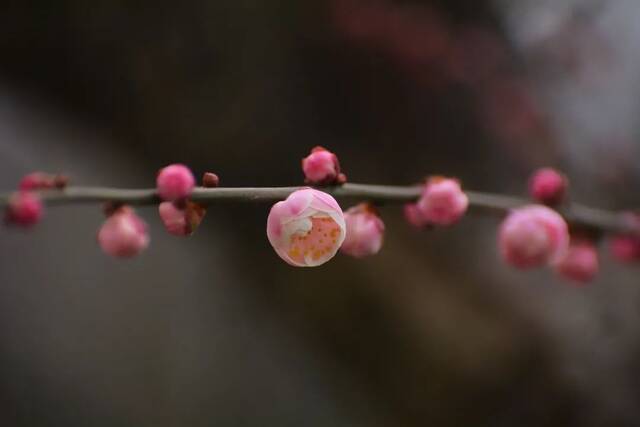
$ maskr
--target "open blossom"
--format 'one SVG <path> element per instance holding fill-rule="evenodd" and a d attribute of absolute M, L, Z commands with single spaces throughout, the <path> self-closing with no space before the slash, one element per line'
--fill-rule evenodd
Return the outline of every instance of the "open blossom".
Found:
<path fill-rule="evenodd" d="M 367 204 L 361 204 L 347 210 L 344 214 L 346 226 L 346 237 L 340 249 L 343 253 L 359 258 L 374 255 L 379 252 L 383 244 L 385 227 L 383 222 L 373 208 L 373 207 Z"/>
<path fill-rule="evenodd" d="M 184 206 L 180 206 L 173 202 L 164 202 L 159 205 L 159 214 L 167 232 L 173 235 L 180 236 L 188 236 L 193 234 L 202 221 L 206 212 L 205 208 L 198 204 L 191 202 L 184 203 Z"/>
<path fill-rule="evenodd" d="M 272 208 L 269 214 L 267 224 L 267 235 L 271 244 L 279 256 L 289 264 L 300 267 L 311 267 L 323 264 L 333 258 L 345 239 L 346 231 L 346 226 L 343 212 L 334 198 L 328 194 L 311 188 L 294 191 L 286 200 L 276 203 Z"/>
<path fill-rule="evenodd" d="M 498 240 L 500 253 L 506 262 L 517 268 L 524 269 L 537 267 L 560 260 L 567 250 L 569 242 L 568 226 L 566 222 L 556 211 L 541 205 L 530 205 L 512 211 L 503 222 L 500 227 Z"/>
<path fill-rule="evenodd" d="M 103 251 L 109 255 L 120 258 L 130 258 L 136 256 L 148 247 L 150 239 L 147 230 L 147 225 L 140 217 L 136 215 L 132 208 L 126 206 L 120 208 L 105 221 L 98 233 L 98 241 Z"/>
<path fill-rule="evenodd" d="M 424 187 L 422 194 L 416 205 L 418 214 L 426 224 L 441 225 L 443 226 L 450 225 L 458 221 L 465 213 L 468 207 L 469 201 L 467 196 L 462 190 L 459 182 L 455 179 L 436 177 L 430 179 Z"/>
<path fill-rule="evenodd" d="M 542 168 L 535 172 L 529 182 L 529 192 L 532 198 L 538 202 L 549 205 L 559 204 L 564 198 L 568 186 L 566 177 L 557 171 L 551 168 Z"/>
<path fill-rule="evenodd" d="M 556 272 L 565 278 L 575 282 L 584 283 L 591 281 L 596 275 L 599 269 L 599 265 L 597 249 L 592 242 L 585 240 L 572 241 L 568 250 L 564 256 L 553 266 Z"/>
<path fill-rule="evenodd" d="M 338 159 L 336 155 L 322 147 L 319 146 L 314 148 L 310 154 L 302 160 L 302 167 L 305 177 L 306 184 L 317 185 L 327 185 L 344 183 L 347 179 L 340 171 L 340 167 Z"/>
<path fill-rule="evenodd" d="M 6 214 L 6 220 L 8 223 L 18 225 L 24 227 L 29 227 L 35 225 L 42 219 L 44 212 L 43 204 L 39 196 L 32 192 L 24 191 L 20 191 L 10 196 Z"/>
<path fill-rule="evenodd" d="M 162 200 L 169 201 L 174 201 L 186 198 L 190 196 L 195 186 L 196 181 L 194 176 L 190 169 L 186 166 L 181 164 L 172 164 L 160 170 L 157 177 L 157 188 L 158 194 Z"/>

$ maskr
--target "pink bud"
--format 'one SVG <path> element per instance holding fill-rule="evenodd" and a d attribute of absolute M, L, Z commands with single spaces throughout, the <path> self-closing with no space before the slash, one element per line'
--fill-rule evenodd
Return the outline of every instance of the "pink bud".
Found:
<path fill-rule="evenodd" d="M 468 207 L 469 201 L 467 196 L 462 190 L 459 181 L 454 179 L 437 177 L 430 179 L 423 189 L 421 197 L 417 203 L 417 208 L 424 221 L 429 224 L 446 226 L 457 222 L 465 213 Z"/>
<path fill-rule="evenodd" d="M 569 241 L 568 227 L 566 222 L 556 211 L 541 205 L 530 205 L 512 211 L 503 222 L 500 227 L 498 240 L 500 253 L 505 261 L 515 267 L 522 269 L 537 267 L 559 260 L 565 253 L 568 247 Z"/>
<path fill-rule="evenodd" d="M 549 205 L 554 205 L 560 203 L 563 199 L 566 193 L 568 182 L 565 176 L 553 169 L 549 168 L 545 168 L 537 170 L 529 182 L 529 191 L 532 198 L 538 202 Z"/>
<path fill-rule="evenodd" d="M 286 200 L 276 203 L 272 208 L 269 214 L 267 224 L 267 235 L 271 244 L 279 256 L 289 264 L 300 267 L 311 267 L 323 264 L 333 258 L 345 239 L 346 227 L 344 216 L 340 207 L 334 198 L 328 194 L 314 189 L 307 188 L 293 192 Z"/>
<path fill-rule="evenodd" d="M 618 261 L 627 263 L 640 261 L 640 236 L 632 234 L 618 234 L 610 237 L 608 241 L 610 250 L 614 258 Z M 640 215 L 636 212 L 625 212 L 621 214 L 621 221 L 631 229 L 634 230 L 640 230 Z"/>
<path fill-rule="evenodd" d="M 610 251 L 615 259 L 620 262 L 627 263 L 636 262 L 640 261 L 640 238 L 635 236 L 625 235 L 616 235 L 609 238 L 608 242 Z"/>
<path fill-rule="evenodd" d="M 171 234 L 178 236 L 188 236 L 193 234 L 203 220 L 206 210 L 201 205 L 191 202 L 187 202 L 184 207 L 178 206 L 173 202 L 164 202 L 159 205 L 159 213 L 162 221 L 167 231 Z"/>
<path fill-rule="evenodd" d="M 302 166 L 305 177 L 305 182 L 311 185 L 321 185 L 340 184 L 346 182 L 346 177 L 340 173 L 340 166 L 336 155 L 322 147 L 317 146 L 313 149 L 310 155 L 302 160 Z"/>
<path fill-rule="evenodd" d="M 422 228 L 428 225 L 428 223 L 423 217 L 416 203 L 409 203 L 404 205 L 403 211 L 406 221 L 411 225 L 417 228 Z"/>
<path fill-rule="evenodd" d="M 19 191 L 10 197 L 6 215 L 6 221 L 9 223 L 25 227 L 29 227 L 35 225 L 42 219 L 44 212 L 43 204 L 39 196 L 33 192 L 23 191 Z"/>
<path fill-rule="evenodd" d="M 157 188 L 158 194 L 162 200 L 169 201 L 174 201 L 186 198 L 190 196 L 195 186 L 195 178 L 189 168 L 181 164 L 173 164 L 160 170 L 157 177 Z"/>
<path fill-rule="evenodd" d="M 385 227 L 383 222 L 370 204 L 361 204 L 347 210 L 344 215 L 346 226 L 346 237 L 340 249 L 344 253 L 353 257 L 360 258 L 377 254 L 383 245 Z"/>
<path fill-rule="evenodd" d="M 36 190 L 48 187 L 49 180 L 49 176 L 41 172 L 33 172 L 23 177 L 20 182 L 18 188 L 23 191 L 27 191 Z"/>
<path fill-rule="evenodd" d="M 147 225 L 140 217 L 136 215 L 132 208 L 126 206 L 120 208 L 104 222 L 98 234 L 98 241 L 103 251 L 110 256 L 121 258 L 130 258 L 139 254 L 148 247 L 150 239 L 147 230 Z"/>
<path fill-rule="evenodd" d="M 599 268 L 598 253 L 593 243 L 585 240 L 572 241 L 567 252 L 554 266 L 555 271 L 561 276 L 570 280 L 581 283 L 586 283 L 592 280 L 598 272 Z"/>
<path fill-rule="evenodd" d="M 23 191 L 44 190 L 58 188 L 63 188 L 67 185 L 68 179 L 65 175 L 54 175 L 41 172 L 33 172 L 23 177 L 19 184 L 19 189 Z"/>

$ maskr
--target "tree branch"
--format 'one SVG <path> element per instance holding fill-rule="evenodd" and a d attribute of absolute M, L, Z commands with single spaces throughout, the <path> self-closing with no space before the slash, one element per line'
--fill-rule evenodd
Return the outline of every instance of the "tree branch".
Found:
<path fill-rule="evenodd" d="M 160 203 L 155 189 L 121 189 L 97 187 L 69 187 L 62 190 L 54 190 L 39 192 L 43 200 L 49 205 L 89 204 L 93 203 L 112 202 L 141 206 L 148 205 L 156 205 Z M 232 188 L 228 187 L 208 188 L 198 187 L 193 192 L 191 200 L 206 205 L 224 202 L 272 202 L 285 199 L 291 193 L 303 187 L 244 187 Z M 420 196 L 421 186 L 391 186 L 348 183 L 341 186 L 319 188 L 339 199 L 365 200 L 382 204 L 393 203 L 399 204 L 415 201 Z M 640 236 L 640 229 L 628 221 L 623 214 L 588 207 L 575 203 L 557 209 L 571 224 L 587 228 L 593 231 L 636 234 Z M 471 211 L 476 213 L 503 216 L 511 209 L 534 202 L 514 197 L 480 192 L 466 191 L 470 201 Z M 7 206 L 11 194 L 1 194 L 0 199 L 0 209 Z"/>

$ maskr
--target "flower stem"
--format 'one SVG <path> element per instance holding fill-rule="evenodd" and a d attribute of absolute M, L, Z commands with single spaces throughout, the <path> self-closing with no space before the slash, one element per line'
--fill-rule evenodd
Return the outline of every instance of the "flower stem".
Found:
<path fill-rule="evenodd" d="M 160 203 L 155 189 L 122 189 L 99 187 L 68 187 L 62 190 L 49 190 L 38 193 L 48 205 L 66 205 L 111 202 L 141 206 L 148 205 L 156 205 Z M 303 187 L 223 187 L 211 188 L 197 187 L 193 193 L 190 200 L 205 205 L 210 205 L 223 202 L 271 202 L 285 199 L 291 193 Z M 414 201 L 420 196 L 421 186 L 394 186 L 349 183 L 335 187 L 324 187 L 320 189 L 340 199 L 365 200 L 384 204 L 393 203 L 406 203 Z M 588 228 L 594 231 L 607 232 L 640 234 L 640 229 L 626 221 L 624 214 L 587 207 L 576 203 L 557 209 L 571 224 Z M 469 197 L 471 210 L 476 213 L 502 216 L 509 210 L 533 202 L 515 197 L 479 192 L 465 191 Z M 1 194 L 0 199 L 0 207 L 7 207 L 10 194 Z"/>

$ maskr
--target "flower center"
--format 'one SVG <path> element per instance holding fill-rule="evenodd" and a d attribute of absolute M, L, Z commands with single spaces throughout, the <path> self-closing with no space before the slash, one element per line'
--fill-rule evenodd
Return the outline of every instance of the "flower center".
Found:
<path fill-rule="evenodd" d="M 309 231 L 296 233 L 290 237 L 290 244 L 289 255 L 294 261 L 304 263 L 316 263 L 326 257 L 331 257 L 337 250 L 337 244 L 341 233 L 339 225 L 330 217 L 326 216 L 318 216 L 316 217 L 311 217 L 312 227 Z"/>

